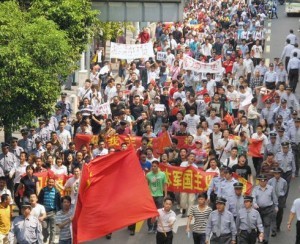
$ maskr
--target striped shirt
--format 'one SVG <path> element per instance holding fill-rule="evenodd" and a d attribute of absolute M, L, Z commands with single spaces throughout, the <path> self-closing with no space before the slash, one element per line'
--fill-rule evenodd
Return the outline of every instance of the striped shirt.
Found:
<path fill-rule="evenodd" d="M 193 232 L 198 233 L 205 233 L 206 231 L 206 227 L 208 218 L 212 210 L 210 207 L 206 206 L 206 207 L 203 211 L 199 209 L 199 205 L 195 205 L 191 207 L 189 211 L 188 216 L 192 216 L 194 219 Z"/>
<path fill-rule="evenodd" d="M 51 189 L 47 187 L 45 187 L 44 198 L 43 205 L 44 205 L 47 212 L 52 211 L 56 209 L 55 195 L 56 193 L 55 188 L 51 188 Z"/>
<path fill-rule="evenodd" d="M 61 224 L 69 220 L 72 216 L 72 211 L 71 209 L 67 212 L 63 212 L 62 210 L 57 212 L 55 218 L 55 223 L 56 225 Z M 70 224 L 71 222 L 67 223 L 61 230 L 60 228 L 59 239 L 60 240 L 67 240 L 71 239 L 71 229 Z"/>

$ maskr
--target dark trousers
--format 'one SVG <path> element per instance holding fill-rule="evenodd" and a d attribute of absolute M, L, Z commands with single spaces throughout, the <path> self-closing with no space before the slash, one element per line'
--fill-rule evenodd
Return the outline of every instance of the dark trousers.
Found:
<path fill-rule="evenodd" d="M 289 80 L 289 84 L 292 88 L 292 92 L 295 92 L 297 86 L 299 74 L 299 70 L 297 69 L 290 69 L 289 72 L 289 76 L 288 74 Z"/>
<path fill-rule="evenodd" d="M 19 195 L 14 197 L 15 202 L 18 207 L 19 211 L 19 215 L 23 214 L 21 212 L 21 204 L 22 206 L 21 202 L 21 198 Z M 19 184 L 20 183 L 16 183 L 14 186 L 14 196 L 17 191 Z"/>
<path fill-rule="evenodd" d="M 271 90 L 276 89 L 276 83 L 274 82 L 266 82 L 266 88 Z"/>
<path fill-rule="evenodd" d="M 163 206 L 163 196 L 159 196 L 161 197 L 153 197 L 153 199 L 157 209 L 162 208 Z M 150 218 L 147 220 L 148 230 L 152 230 L 151 229 L 155 231 L 156 231 L 157 227 L 157 220 L 155 223 L 151 223 L 151 218 Z"/>
<path fill-rule="evenodd" d="M 253 58 L 253 62 L 255 68 L 256 65 L 259 65 L 261 59 L 259 58 Z"/>
<path fill-rule="evenodd" d="M 164 233 L 160 232 L 157 232 L 156 237 L 156 243 L 159 244 L 172 244 L 173 238 L 173 232 L 171 231 L 169 232 Z"/>
<path fill-rule="evenodd" d="M 136 227 L 136 223 L 133 224 L 128 226 L 128 230 L 136 232 L 135 231 Z"/>
<path fill-rule="evenodd" d="M 284 173 L 283 172 L 281 177 L 287 181 L 287 191 L 285 197 L 287 198 L 289 192 L 290 184 L 292 177 L 292 171 L 288 171 Z"/>
<path fill-rule="evenodd" d="M 296 228 L 296 240 L 295 244 L 300 244 L 300 221 L 297 221 Z"/>
<path fill-rule="evenodd" d="M 204 233 L 199 233 L 193 232 L 193 236 L 194 244 L 205 244 L 206 238 L 206 234 Z"/>
<path fill-rule="evenodd" d="M 274 214 L 274 210 L 273 206 L 268 206 L 270 207 L 260 207 L 258 210 L 260 214 L 263 223 L 264 229 L 264 240 L 267 241 L 269 240 L 270 233 L 271 223 L 274 218 L 273 219 Z"/>
<path fill-rule="evenodd" d="M 249 234 L 249 232 L 245 230 L 241 230 L 239 234 L 238 235 L 238 243 L 241 244 L 255 244 L 256 242 L 257 236 L 257 232 L 254 230 L 252 230 Z"/>
<path fill-rule="evenodd" d="M 232 237 L 231 233 L 227 234 L 223 234 L 220 236 L 218 238 L 214 232 L 210 240 L 210 244 L 231 244 L 232 238 Z"/>
<path fill-rule="evenodd" d="M 289 64 L 290 57 L 285 57 L 285 68 L 287 71 L 288 62 Z"/>
<path fill-rule="evenodd" d="M 295 175 L 298 176 L 299 172 L 300 156 L 300 144 L 296 145 L 297 144 L 293 145 L 292 143 L 292 151 L 295 159 L 295 163 L 296 169 Z"/>
<path fill-rule="evenodd" d="M 10 178 L 9 175 L 6 175 L 5 178 L 6 179 L 7 189 L 9 189 L 11 192 L 12 194 L 14 191 L 14 185 L 13 178 Z"/>
<path fill-rule="evenodd" d="M 259 158 L 261 157 L 252 157 L 253 163 L 256 173 L 256 175 L 259 175 L 260 173 L 261 165 L 263 161 L 263 157 Z"/>

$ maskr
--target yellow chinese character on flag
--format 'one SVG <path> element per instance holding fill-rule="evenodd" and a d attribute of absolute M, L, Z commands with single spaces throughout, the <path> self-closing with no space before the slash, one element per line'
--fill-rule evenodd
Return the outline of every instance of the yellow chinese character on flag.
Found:
<path fill-rule="evenodd" d="M 186 170 L 183 175 L 183 189 L 188 189 L 192 190 L 193 188 L 193 171 L 191 170 Z"/>
<path fill-rule="evenodd" d="M 194 184 L 194 189 L 201 192 L 205 190 L 207 189 L 203 189 L 202 184 L 203 180 L 204 180 L 202 175 L 200 174 L 195 174 L 194 177 L 194 182 L 193 186 Z"/>
<path fill-rule="evenodd" d="M 182 178 L 183 172 L 179 171 L 173 171 L 173 186 L 176 187 L 181 187 L 182 185 Z"/>
<path fill-rule="evenodd" d="M 107 143 L 109 147 L 120 146 L 119 136 L 118 138 L 118 136 L 111 136 L 113 137 L 109 137 L 107 140 L 108 143 Z"/>

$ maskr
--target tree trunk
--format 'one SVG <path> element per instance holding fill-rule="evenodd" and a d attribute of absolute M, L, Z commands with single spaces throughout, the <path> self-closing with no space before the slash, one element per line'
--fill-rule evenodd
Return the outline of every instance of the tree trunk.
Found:
<path fill-rule="evenodd" d="M 12 136 L 12 130 L 10 126 L 6 125 L 4 125 L 4 140 L 5 142 L 9 142 Z"/>

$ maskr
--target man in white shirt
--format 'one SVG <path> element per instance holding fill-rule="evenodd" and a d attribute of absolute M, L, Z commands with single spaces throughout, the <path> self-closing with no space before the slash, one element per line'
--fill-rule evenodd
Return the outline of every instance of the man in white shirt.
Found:
<path fill-rule="evenodd" d="M 167 49 L 167 50 L 166 65 L 169 66 L 173 66 L 175 59 L 175 57 L 173 53 L 172 53 L 170 48 Z"/>
<path fill-rule="evenodd" d="M 231 150 L 234 146 L 235 144 L 233 140 L 229 139 L 229 130 L 227 129 L 223 131 L 223 138 L 218 139 L 217 144 L 215 148 L 216 151 L 219 156 L 219 161 L 223 164 L 225 164 L 226 160 L 230 155 Z"/>
<path fill-rule="evenodd" d="M 81 102 L 82 103 L 84 98 L 88 98 L 90 100 L 92 98 L 91 81 L 92 80 L 88 79 L 85 82 L 84 87 L 82 87 L 78 88 L 78 94 L 77 92 L 78 100 L 78 108 Z"/>
<path fill-rule="evenodd" d="M 117 96 L 118 95 L 117 92 L 115 84 L 115 80 L 112 78 L 107 81 L 107 85 L 104 91 L 105 97 L 106 95 L 106 99 L 108 102 L 112 102 L 113 97 Z"/>
<path fill-rule="evenodd" d="M 196 134 L 197 130 L 197 125 L 199 124 L 200 120 L 200 116 L 195 114 L 195 112 L 196 112 L 194 108 L 192 108 L 194 107 L 190 108 L 190 114 L 185 115 L 184 120 L 187 124 L 187 130 L 191 135 Z"/>
<path fill-rule="evenodd" d="M 37 204 L 38 200 L 37 195 L 34 193 L 30 195 L 30 204 L 32 209 L 31 210 L 31 215 L 35 217 L 43 224 L 44 219 L 47 217 L 46 211 L 44 206 L 38 203 Z"/>
<path fill-rule="evenodd" d="M 290 29 L 290 33 L 287 35 L 286 39 L 289 39 L 290 40 L 290 44 L 294 45 L 296 45 L 294 44 L 298 42 L 297 38 L 298 39 L 296 35 L 294 33 L 293 29 Z"/>
<path fill-rule="evenodd" d="M 59 124 L 59 130 L 57 131 L 58 139 L 63 149 L 63 150 L 67 150 L 69 144 L 72 140 L 70 132 L 64 129 L 65 127 L 65 123 L 64 121 L 60 121 Z"/>
<path fill-rule="evenodd" d="M 260 117 L 260 113 L 258 113 L 257 109 L 256 105 L 257 107 L 257 98 L 253 98 L 251 101 L 251 105 L 248 108 L 248 117 L 249 125 L 251 125 L 253 129 L 253 132 L 255 132 L 257 124 L 258 124 L 258 120 Z"/>
<path fill-rule="evenodd" d="M 99 156 L 103 156 L 108 154 L 108 149 L 105 148 L 105 142 L 103 140 L 99 140 L 98 144 L 98 148 L 96 149 L 94 149 L 92 153 L 94 158 L 98 157 Z"/>

